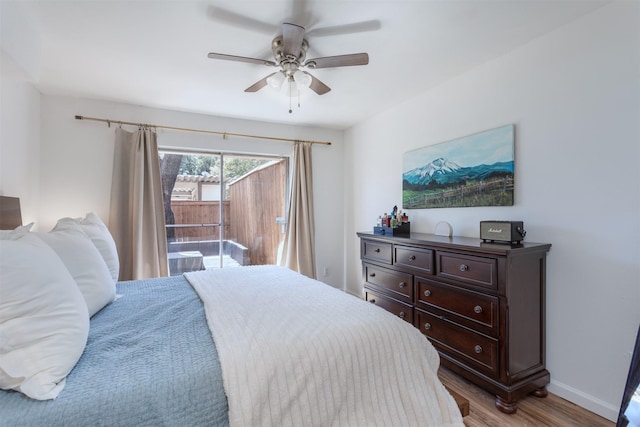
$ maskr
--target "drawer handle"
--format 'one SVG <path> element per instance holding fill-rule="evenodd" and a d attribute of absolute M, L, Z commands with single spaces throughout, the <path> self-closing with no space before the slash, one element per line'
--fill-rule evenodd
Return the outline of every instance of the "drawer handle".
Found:
<path fill-rule="evenodd" d="M 481 306 L 477 305 L 474 307 L 474 311 L 477 315 L 478 314 L 482 313 L 483 310 Z"/>
<path fill-rule="evenodd" d="M 409 260 L 413 261 L 417 258 L 416 257 L 415 255 L 411 255 L 409 258 Z"/>
<path fill-rule="evenodd" d="M 375 273 L 370 273 L 369 276 L 371 277 L 375 277 Z"/>
<path fill-rule="evenodd" d="M 374 252 L 379 253 L 380 252 L 380 248 L 376 248 L 374 251 Z"/>
<path fill-rule="evenodd" d="M 400 288 L 403 288 L 407 285 L 403 282 L 400 282 L 399 285 Z"/>
<path fill-rule="evenodd" d="M 480 354 L 483 350 L 481 346 L 480 345 L 476 345 L 474 348 L 475 353 Z"/>
<path fill-rule="evenodd" d="M 429 290 L 425 290 L 424 293 L 425 296 L 428 297 L 431 295 L 431 291 Z"/>
<path fill-rule="evenodd" d="M 376 299 L 375 301 L 375 299 L 370 299 L 369 302 L 373 304 L 375 304 Z"/>
<path fill-rule="evenodd" d="M 465 264 L 462 264 L 459 266 L 459 270 L 462 272 L 468 271 L 469 270 L 469 266 Z"/>
<path fill-rule="evenodd" d="M 431 325 L 430 323 L 425 323 L 424 327 L 426 331 L 427 330 L 430 330 L 432 326 Z"/>
<path fill-rule="evenodd" d="M 402 311 L 397 315 L 402 319 L 404 319 L 405 315 L 406 314 Z"/>

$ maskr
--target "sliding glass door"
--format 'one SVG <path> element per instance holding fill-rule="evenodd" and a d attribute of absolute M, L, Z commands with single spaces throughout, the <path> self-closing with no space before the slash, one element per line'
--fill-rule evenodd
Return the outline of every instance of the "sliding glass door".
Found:
<path fill-rule="evenodd" d="M 250 155 L 211 153 L 187 153 L 160 151 L 160 157 L 167 230 L 170 274 L 175 275 L 194 270 L 264 264 L 276 264 L 278 260 L 278 251 L 284 235 L 288 163 L 286 158 L 278 158 Z"/>

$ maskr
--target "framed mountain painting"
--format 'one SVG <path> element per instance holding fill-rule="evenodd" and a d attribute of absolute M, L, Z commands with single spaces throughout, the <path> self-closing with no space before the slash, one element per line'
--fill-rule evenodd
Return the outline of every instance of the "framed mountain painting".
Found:
<path fill-rule="evenodd" d="M 514 202 L 514 125 L 504 126 L 404 153 L 403 158 L 403 209 L 487 206 L 512 206 Z"/>

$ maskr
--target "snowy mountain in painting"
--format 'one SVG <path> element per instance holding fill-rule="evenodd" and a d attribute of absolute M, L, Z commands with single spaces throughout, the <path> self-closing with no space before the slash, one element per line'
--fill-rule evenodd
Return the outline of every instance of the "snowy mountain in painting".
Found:
<path fill-rule="evenodd" d="M 492 175 L 501 174 L 513 174 L 513 161 L 499 162 L 489 165 L 482 164 L 471 167 L 462 167 L 454 162 L 444 158 L 438 158 L 426 165 L 414 169 L 403 174 L 403 180 L 411 184 L 425 185 L 433 181 L 443 184 L 477 180 L 482 180 Z"/>
<path fill-rule="evenodd" d="M 460 166 L 454 162 L 444 158 L 437 158 L 428 164 L 412 170 L 403 174 L 403 178 L 412 183 L 428 183 L 434 175 L 440 175 L 459 170 Z"/>

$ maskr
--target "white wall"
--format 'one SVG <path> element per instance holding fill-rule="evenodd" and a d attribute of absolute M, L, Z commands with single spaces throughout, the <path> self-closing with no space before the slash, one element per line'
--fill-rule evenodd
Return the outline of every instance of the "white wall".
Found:
<path fill-rule="evenodd" d="M 9 196 L 27 196 L 28 200 L 23 200 L 21 204 L 22 217 L 25 224 L 36 220 L 39 207 L 39 142 L 40 120 L 40 93 L 30 84 L 39 77 L 41 42 L 31 17 L 26 11 L 24 3 L 14 2 L 0 2 L 0 190 L 0 195 Z"/>
<path fill-rule="evenodd" d="M 39 172 L 40 93 L 32 87 L 23 69 L 14 62 L 4 51 L 0 51 L 1 55 L 0 84 L 0 195 L 28 198 L 21 203 L 22 217 L 25 224 L 36 220 L 39 206 Z"/>
<path fill-rule="evenodd" d="M 480 220 L 495 219 L 524 220 L 528 241 L 553 243 L 548 258 L 547 287 L 547 365 L 552 375 L 549 390 L 611 419 L 616 418 L 630 361 L 630 354 L 640 319 L 640 181 L 640 2 L 615 2 L 499 58 L 350 129 L 345 135 L 346 148 L 347 210 L 352 213 L 347 229 L 347 289 L 359 294 L 362 282 L 357 231 L 370 230 L 376 217 L 401 201 L 402 153 L 510 123 L 516 124 L 515 206 L 417 210 L 409 211 L 413 231 L 430 232 L 439 220 L 451 223 L 456 235 L 478 237 Z"/>
<path fill-rule="evenodd" d="M 313 170 L 316 225 L 316 254 L 318 279 L 341 289 L 344 282 L 344 252 L 335 250 L 337 242 L 342 242 L 344 230 L 342 222 L 336 224 L 322 219 L 343 211 L 342 191 L 336 191 L 342 183 L 343 155 L 342 132 L 304 127 L 295 127 L 132 106 L 110 102 L 43 95 L 41 103 L 42 119 L 40 182 L 40 213 L 38 220 L 41 229 L 47 230 L 53 226 L 58 218 L 65 216 L 80 216 L 91 210 L 106 219 L 108 215 L 113 158 L 114 128 L 98 122 L 75 120 L 76 115 L 187 128 L 332 142 L 331 146 L 313 145 Z M 159 129 L 158 144 L 165 148 L 186 148 L 239 153 L 255 153 L 284 156 L 291 156 L 293 143 L 232 137 L 226 140 L 216 135 L 166 130 Z M 327 276 L 322 275 L 325 265 L 329 271 Z"/>

